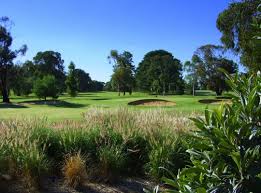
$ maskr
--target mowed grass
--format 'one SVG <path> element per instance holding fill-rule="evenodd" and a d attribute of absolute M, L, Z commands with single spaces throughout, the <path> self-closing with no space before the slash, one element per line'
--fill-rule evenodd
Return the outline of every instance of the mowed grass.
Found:
<path fill-rule="evenodd" d="M 128 107 L 137 110 L 141 109 L 162 108 L 174 111 L 191 113 L 192 112 L 203 112 L 207 105 L 199 102 L 199 100 L 206 99 L 214 99 L 213 93 L 209 92 L 200 92 L 201 96 L 181 95 L 176 95 L 158 96 L 158 97 L 144 93 L 136 92 L 131 95 L 120 96 L 115 92 L 90 92 L 86 93 L 81 93 L 76 97 L 71 97 L 65 94 L 59 97 L 59 102 L 54 104 L 47 103 L 47 104 L 41 101 L 37 98 L 33 96 L 23 97 L 11 96 L 11 100 L 12 104 L 6 104 L 0 103 L 0 119 L 18 118 L 29 117 L 46 117 L 49 121 L 66 120 L 77 120 L 82 119 L 83 113 L 87 111 L 91 107 L 96 107 L 113 108 L 121 106 L 123 107 L 128 105 L 129 102 L 142 99 L 162 99 L 172 101 L 176 103 L 176 105 L 171 107 L 166 107 L 130 106 Z M 217 104 L 208 104 L 209 108 L 213 108 L 217 106 Z"/>

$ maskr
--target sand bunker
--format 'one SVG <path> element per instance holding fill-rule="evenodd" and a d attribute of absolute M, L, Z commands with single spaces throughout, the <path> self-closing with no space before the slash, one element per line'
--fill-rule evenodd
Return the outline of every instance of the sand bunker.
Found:
<path fill-rule="evenodd" d="M 204 104 L 223 104 L 221 103 L 226 104 L 232 104 L 231 100 L 229 99 L 204 99 L 197 101 Z"/>
<path fill-rule="evenodd" d="M 141 99 L 143 100 L 139 100 L 133 101 L 128 103 L 128 105 L 141 106 L 175 106 L 176 104 L 177 103 L 161 99 Z"/>

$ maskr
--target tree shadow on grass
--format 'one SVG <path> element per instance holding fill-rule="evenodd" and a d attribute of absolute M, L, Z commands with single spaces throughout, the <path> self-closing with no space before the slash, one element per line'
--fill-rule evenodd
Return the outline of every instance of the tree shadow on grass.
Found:
<path fill-rule="evenodd" d="M 123 180 L 117 180 L 117 182 L 109 183 L 89 184 L 87 183 L 76 189 L 78 192 L 83 193 L 92 193 L 111 192 L 127 192 L 144 193 L 143 188 L 149 188 L 144 183 L 139 181 L 133 180 L 121 179 Z"/>
<path fill-rule="evenodd" d="M 199 102 L 205 104 L 215 104 L 228 103 L 228 104 L 231 103 L 231 100 L 227 99 L 202 99 L 197 102 Z"/>
<path fill-rule="evenodd" d="M 93 96 L 89 95 L 91 96 L 79 96 L 75 97 L 76 99 L 81 100 L 92 100 L 92 98 L 100 97 L 101 96 L 91 95 Z M 72 97 L 64 97 L 61 99 L 66 100 L 70 100 L 74 98 Z"/>
<path fill-rule="evenodd" d="M 78 95 L 77 98 L 79 97 L 80 98 L 90 98 L 95 97 L 99 97 L 101 96 L 93 95 Z"/>
<path fill-rule="evenodd" d="M 142 181 L 132 180 L 122 180 L 124 181 L 120 182 L 118 186 L 117 186 L 119 190 L 121 190 L 123 192 L 134 192 L 141 193 L 145 191 L 143 191 L 144 187 L 146 189 L 152 188 L 147 186 L 149 185 L 145 185 Z"/>
<path fill-rule="evenodd" d="M 11 103 L 0 103 L 0 109 L 3 108 L 12 108 L 16 109 L 23 108 L 28 108 L 28 107 L 21 104 Z"/>
<path fill-rule="evenodd" d="M 222 99 L 220 100 L 227 99 L 232 99 L 232 97 L 228 96 L 217 96 L 216 99 Z"/>
<path fill-rule="evenodd" d="M 86 104 L 72 103 L 66 101 L 56 100 L 31 100 L 33 101 L 28 101 L 20 102 L 20 104 L 24 104 L 37 105 L 46 105 L 55 107 L 70 108 L 81 108 L 89 105 Z"/>
<path fill-rule="evenodd" d="M 111 100 L 111 98 L 95 98 L 90 100 L 100 101 L 101 99 L 101 101 L 104 100 Z"/>
<path fill-rule="evenodd" d="M 198 96 L 215 96 L 215 93 L 211 91 L 207 90 L 196 90 L 195 95 Z"/>
<path fill-rule="evenodd" d="M 174 106 L 175 103 L 174 102 L 162 99 L 139 99 L 141 100 L 137 100 L 129 102 L 128 105 L 143 105 L 147 103 L 159 102 L 163 102 L 164 104 L 164 102 L 168 103 L 166 102 L 173 103 Z"/>

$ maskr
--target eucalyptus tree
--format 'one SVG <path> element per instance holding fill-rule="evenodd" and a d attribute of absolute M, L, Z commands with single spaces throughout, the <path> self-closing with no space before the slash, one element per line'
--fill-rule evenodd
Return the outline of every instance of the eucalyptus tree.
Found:
<path fill-rule="evenodd" d="M 200 84 L 207 85 L 208 88 L 216 92 L 217 95 L 221 95 L 224 90 L 228 90 L 229 88 L 225 80 L 225 74 L 219 69 L 223 69 L 226 71 L 230 74 L 236 73 L 237 69 L 237 64 L 233 61 L 226 58 L 223 54 L 224 50 L 223 51 L 223 47 L 215 45 L 208 44 L 200 47 L 196 50 L 193 56 L 196 65 L 195 67 L 197 76 L 200 83 Z"/>
<path fill-rule="evenodd" d="M 195 95 L 195 89 L 197 85 L 197 81 L 196 64 L 197 60 L 195 56 L 194 58 L 193 56 L 192 61 L 186 61 L 184 64 L 184 71 L 187 73 L 185 77 L 186 80 L 191 87 L 191 93 L 194 97 Z"/>
<path fill-rule="evenodd" d="M 250 71 L 256 71 L 261 70 L 261 59 L 260 52 L 256 52 L 257 49 L 252 37 L 256 36 L 259 32 L 260 35 L 260 28 L 257 28 L 253 23 L 256 19 L 259 26 L 261 22 L 260 0 L 241 0 L 239 1 L 234 1 L 229 4 L 228 8 L 221 12 L 218 17 L 216 24 L 217 24 L 217 28 L 221 31 L 222 35 L 221 40 L 225 47 L 232 50 L 241 56 L 241 63 L 245 65 Z M 261 46 L 261 38 L 259 41 L 259 46 Z M 258 7 L 259 5 L 259 11 Z"/>
<path fill-rule="evenodd" d="M 23 55 L 26 53 L 27 47 L 26 45 L 23 45 L 20 49 L 16 50 L 12 50 L 12 46 L 13 40 L 12 36 L 10 32 L 11 23 L 8 17 L 3 17 L 1 18 L 0 19 L 0 85 L 1 93 L 3 98 L 3 102 L 9 103 L 10 102 L 9 95 L 9 86 L 8 77 L 13 75 L 11 73 L 11 69 L 13 66 L 13 61 L 19 54 Z"/>
<path fill-rule="evenodd" d="M 114 87 L 116 87 L 119 95 L 122 90 L 124 96 L 127 91 L 131 94 L 135 83 L 135 78 L 134 76 L 135 72 L 135 68 L 133 64 L 133 56 L 130 52 L 126 51 L 122 53 L 118 53 L 118 51 L 116 50 L 111 50 L 110 56 L 108 56 L 110 63 L 113 63 L 113 72 L 112 76 L 111 81 Z"/>

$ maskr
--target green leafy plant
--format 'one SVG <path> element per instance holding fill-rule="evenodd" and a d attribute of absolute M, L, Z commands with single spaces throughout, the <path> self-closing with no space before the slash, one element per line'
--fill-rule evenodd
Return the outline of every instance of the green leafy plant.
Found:
<path fill-rule="evenodd" d="M 173 189 L 168 192 L 181 192 L 188 193 L 195 192 L 200 193 L 211 192 L 215 193 L 222 192 L 240 193 L 251 192 L 260 192 L 261 186 L 261 180 L 260 176 L 261 170 L 261 97 L 261 78 L 260 73 L 248 77 L 236 75 L 233 77 L 227 76 L 229 80 L 228 83 L 233 90 L 232 99 L 233 103 L 231 106 L 227 104 L 221 106 L 217 109 L 212 111 L 205 109 L 205 119 L 197 118 L 192 119 L 199 130 L 195 133 L 195 137 L 199 140 L 204 141 L 200 146 L 195 146 L 187 151 L 190 155 L 193 166 L 182 169 L 176 177 L 169 171 L 173 178 L 163 178 L 163 181 Z"/>

